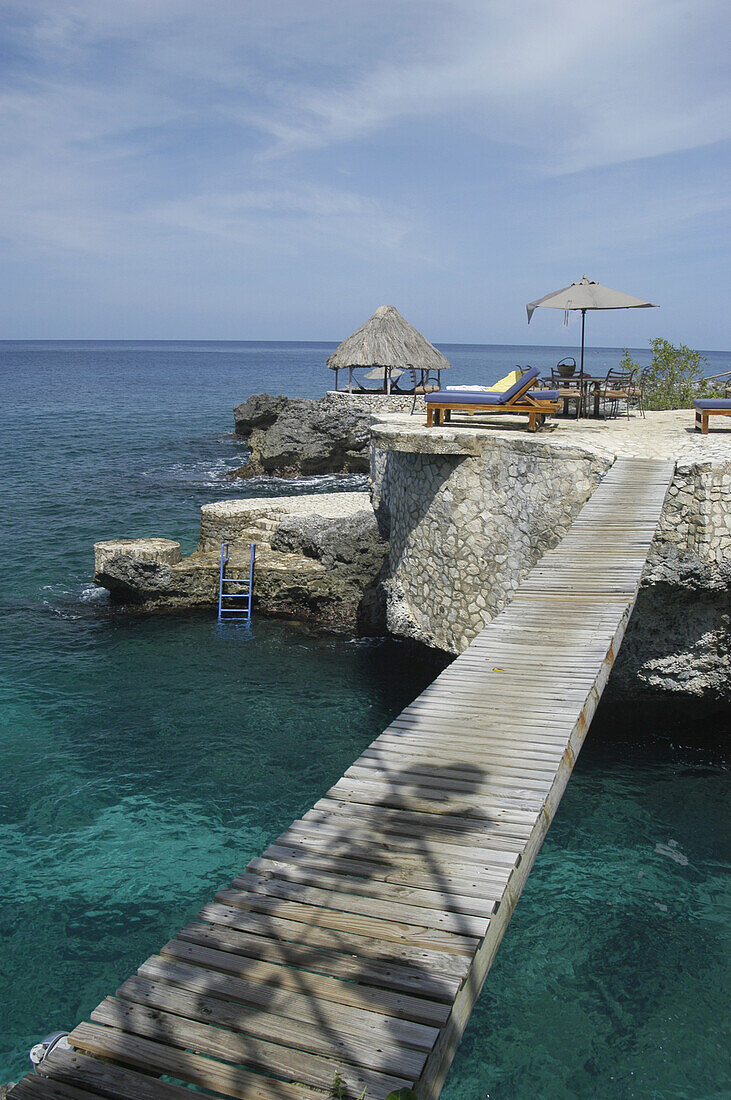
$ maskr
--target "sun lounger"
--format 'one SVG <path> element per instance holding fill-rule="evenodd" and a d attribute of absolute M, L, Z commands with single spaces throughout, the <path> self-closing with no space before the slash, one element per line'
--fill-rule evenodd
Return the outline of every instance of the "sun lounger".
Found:
<path fill-rule="evenodd" d="M 555 413 L 559 407 L 559 395 L 557 390 L 530 390 L 541 372 L 536 368 L 529 368 L 516 383 L 504 392 L 480 392 L 466 388 L 462 390 L 442 390 L 426 395 L 427 415 L 427 426 L 439 425 L 442 420 L 449 422 L 452 410 L 471 413 L 477 412 L 493 414 L 514 413 L 528 414 L 529 420 L 528 430 L 535 431 L 544 423 L 546 416 Z"/>
<path fill-rule="evenodd" d="M 712 399 L 698 399 L 694 401 L 695 417 L 695 428 L 701 430 L 702 434 L 708 434 L 709 430 L 709 417 L 712 415 L 731 416 L 731 398 L 722 398 Z"/>

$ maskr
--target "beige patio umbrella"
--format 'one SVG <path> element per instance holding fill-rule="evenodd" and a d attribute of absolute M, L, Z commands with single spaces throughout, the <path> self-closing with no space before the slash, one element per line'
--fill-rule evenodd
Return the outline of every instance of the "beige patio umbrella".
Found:
<path fill-rule="evenodd" d="M 567 287 L 547 295 L 526 305 L 529 324 L 534 312 L 539 307 L 562 309 L 566 313 L 565 323 L 568 323 L 568 310 L 581 311 L 582 317 L 581 342 L 581 363 L 580 370 L 583 375 L 584 351 L 585 317 L 587 310 L 621 309 L 632 308 L 657 308 L 654 304 L 604 286 L 583 275 L 582 279 Z"/>
<path fill-rule="evenodd" d="M 365 377 L 384 377 L 386 392 L 390 394 L 391 380 L 407 369 L 413 368 L 421 372 L 423 377 L 427 371 L 440 372 L 451 367 L 449 361 L 391 305 L 385 305 L 378 308 L 372 316 L 349 337 L 341 343 L 326 361 L 328 367 L 336 372 L 336 390 L 338 373 L 342 369 L 349 369 L 349 391 L 352 392 L 353 370 L 362 367 L 378 368 Z"/>

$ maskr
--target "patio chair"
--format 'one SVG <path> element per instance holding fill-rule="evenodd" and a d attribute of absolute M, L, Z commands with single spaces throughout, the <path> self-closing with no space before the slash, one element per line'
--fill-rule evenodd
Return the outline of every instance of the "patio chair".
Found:
<path fill-rule="evenodd" d="M 634 371 L 624 372 L 609 369 L 606 378 L 600 389 L 600 398 L 604 406 L 604 416 L 608 405 L 610 409 L 610 416 L 617 415 L 620 402 L 624 401 L 626 405 L 626 416 L 630 416 L 630 400 Z"/>
<path fill-rule="evenodd" d="M 584 377 L 583 373 L 571 376 L 562 375 L 557 368 L 551 368 L 551 388 L 558 390 L 560 397 L 563 401 L 563 415 L 568 415 L 570 402 L 574 401 L 576 405 L 575 417 L 578 419 L 583 414 L 584 400 Z"/>
<path fill-rule="evenodd" d="M 478 412 L 492 414 L 517 413 L 527 414 L 529 419 L 528 430 L 535 431 L 544 424 L 546 416 L 556 413 L 559 407 L 559 394 L 557 390 L 530 390 L 539 378 L 539 368 L 529 368 L 516 383 L 503 393 L 468 390 L 443 390 L 425 395 L 427 410 L 427 426 L 439 425 L 442 419 L 448 423 L 454 410 L 471 414 Z"/>
<path fill-rule="evenodd" d="M 633 407 L 638 409 L 642 418 L 645 418 L 645 393 L 647 381 L 650 371 L 650 367 L 645 367 L 640 373 L 639 377 L 630 383 L 629 392 L 628 407 Z"/>

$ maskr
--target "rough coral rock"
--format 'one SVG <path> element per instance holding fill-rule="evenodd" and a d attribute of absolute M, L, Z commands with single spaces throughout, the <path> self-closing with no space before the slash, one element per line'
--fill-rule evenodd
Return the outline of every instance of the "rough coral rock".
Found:
<path fill-rule="evenodd" d="M 163 539 L 119 540 L 95 545 L 95 581 L 109 590 L 113 601 L 146 609 L 169 609 L 216 605 L 218 594 L 221 540 L 230 540 L 228 574 L 248 576 L 250 540 L 257 544 L 254 580 L 254 608 L 261 612 L 316 621 L 330 627 L 357 629 L 371 633 L 385 630 L 384 598 L 380 580 L 389 545 L 382 540 L 366 493 L 304 495 L 261 500 L 219 502 L 203 508 L 199 550 L 182 559 L 179 544 Z"/>
<path fill-rule="evenodd" d="M 94 579 L 97 584 L 108 589 L 114 601 L 139 603 L 153 597 L 155 593 L 165 594 L 169 591 L 173 567 L 181 561 L 181 548 L 179 542 L 162 538 L 109 540 L 94 545 Z"/>
<path fill-rule="evenodd" d="M 371 419 L 374 411 L 397 410 L 411 405 L 412 397 L 392 397 L 385 395 L 352 395 L 341 393 L 331 393 L 318 400 L 259 394 L 236 406 L 234 412 L 236 434 L 247 437 L 251 453 L 249 463 L 230 473 L 228 477 L 247 477 L 265 475 L 286 477 L 330 473 L 367 473 L 369 468 L 369 452 Z"/>
<path fill-rule="evenodd" d="M 619 697 L 649 697 L 666 694 L 678 697 L 703 698 L 706 704 L 722 706 L 731 702 L 731 562 L 704 562 L 673 547 L 659 543 L 653 547 L 644 573 L 640 592 L 611 676 L 612 692 Z"/>
<path fill-rule="evenodd" d="M 373 511 L 369 507 L 352 516 L 329 520 L 316 515 L 287 516 L 281 523 L 272 541 L 272 549 L 299 554 L 318 561 L 325 567 L 328 579 L 327 591 L 324 595 L 314 594 L 311 602 L 319 618 L 331 619 L 335 608 L 337 617 L 346 613 L 349 619 L 365 629 L 380 630 L 385 629 L 385 597 L 382 580 L 389 544 L 381 538 Z"/>
<path fill-rule="evenodd" d="M 317 401 L 301 398 L 280 398 L 264 401 L 265 395 L 258 395 L 235 409 L 237 434 L 247 435 L 251 452 L 250 471 L 279 476 L 306 475 L 336 472 L 366 472 L 368 468 L 368 450 L 370 435 L 370 414 L 364 410 L 327 410 Z"/>

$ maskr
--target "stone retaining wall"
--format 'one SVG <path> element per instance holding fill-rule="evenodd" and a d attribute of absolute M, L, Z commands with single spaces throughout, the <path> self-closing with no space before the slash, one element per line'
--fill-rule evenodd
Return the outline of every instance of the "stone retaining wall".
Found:
<path fill-rule="evenodd" d="M 721 563 L 731 558 L 731 462 L 724 464 L 679 463 L 668 493 L 655 542 L 656 546 L 673 546 L 682 553 L 705 562 Z"/>
<path fill-rule="evenodd" d="M 588 454 L 538 454 L 525 444 L 497 440 L 479 456 L 430 454 L 372 449 L 374 503 L 382 531 L 390 539 L 387 615 L 390 632 L 414 638 L 456 654 L 464 650 L 483 626 L 504 607 L 522 578 L 545 551 L 559 542 L 611 463 Z"/>
<path fill-rule="evenodd" d="M 387 578 L 387 621 L 390 631 L 454 653 L 462 652 L 485 624 L 505 607 L 517 585 L 544 552 L 559 541 L 616 456 L 606 446 L 571 446 L 565 435 L 530 437 L 521 432 L 428 430 L 405 419 L 375 421 L 371 457 L 374 505 L 382 533 L 391 540 Z M 728 461 L 678 462 L 645 571 L 636 607 L 611 680 L 613 690 L 628 696 L 666 692 L 723 703 L 731 697 L 731 447 Z M 602 443 L 612 436 L 610 425 Z"/>
<path fill-rule="evenodd" d="M 342 390 L 329 390 L 320 401 L 323 406 L 333 409 L 346 409 L 356 411 L 365 411 L 377 415 L 386 412 L 395 412 L 410 413 L 414 400 L 413 394 L 363 394 L 355 393 L 351 394 Z M 416 408 L 423 413 L 425 406 L 424 397 L 418 394 Z"/>

